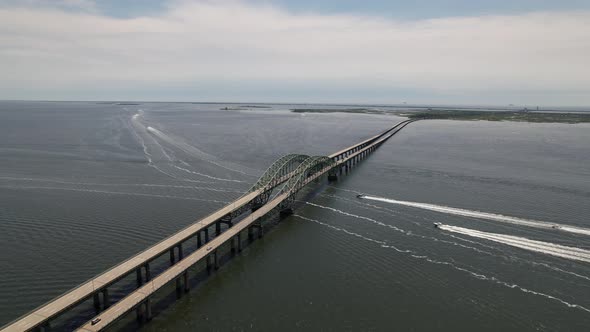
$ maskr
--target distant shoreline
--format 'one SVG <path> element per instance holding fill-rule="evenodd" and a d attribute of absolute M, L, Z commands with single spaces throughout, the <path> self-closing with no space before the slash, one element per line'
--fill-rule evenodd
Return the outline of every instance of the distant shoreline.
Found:
<path fill-rule="evenodd" d="M 411 119 L 431 119 L 448 120 L 471 121 L 502 121 L 521 122 L 544 123 L 565 123 L 569 124 L 584 123 L 590 123 L 590 113 L 576 112 L 526 111 L 504 111 L 464 110 L 456 110 L 450 109 L 442 110 L 434 110 L 430 109 L 426 110 L 406 111 L 376 109 L 364 108 L 346 108 L 338 109 L 327 108 L 325 109 L 290 109 L 295 113 L 344 113 L 373 114 L 394 115 L 407 117 Z"/>

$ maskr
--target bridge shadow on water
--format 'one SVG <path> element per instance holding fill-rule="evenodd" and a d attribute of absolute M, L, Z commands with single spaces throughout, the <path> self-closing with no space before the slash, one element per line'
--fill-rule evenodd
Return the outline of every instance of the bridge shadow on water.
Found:
<path fill-rule="evenodd" d="M 189 288 L 186 292 L 184 285 L 171 282 L 152 295 L 152 318 L 164 311 L 182 303 L 180 300 L 188 293 L 199 292 L 201 287 L 205 287 L 207 281 L 216 278 L 217 274 L 223 272 L 224 265 L 241 256 L 249 254 L 249 245 L 255 241 L 263 238 L 265 234 L 272 232 L 281 222 L 289 216 L 281 214 L 276 208 L 273 212 L 264 216 L 261 223 L 262 229 L 254 234 L 254 238 L 242 237 L 241 246 L 236 245 L 233 251 L 229 241 L 218 248 L 218 269 L 212 264 L 208 267 L 206 259 L 200 261 L 189 269 Z M 112 331 L 135 331 L 148 322 L 145 318 L 145 313 L 136 311 L 131 311 L 108 329 Z M 315 184 L 300 191 L 297 195 L 298 199 L 293 204 L 292 209 L 295 210 L 305 204 L 304 202 L 311 199 L 321 193 L 327 186 L 327 176 L 322 176 Z M 157 275 L 165 270 L 171 265 L 164 259 L 155 271 Z M 187 255 L 195 251 L 199 248 L 195 240 L 191 245 L 187 244 L 186 249 Z M 135 289 L 134 280 L 130 280 L 129 287 L 126 291 L 127 294 Z M 223 224 L 222 232 L 228 231 L 229 227 Z M 90 315 L 86 320 L 92 318 L 93 311 L 89 311 Z M 235 221 L 237 223 L 248 215 L 246 215 Z M 83 320 L 77 319 L 78 326 Z M 235 248 L 242 248 L 241 253 Z"/>

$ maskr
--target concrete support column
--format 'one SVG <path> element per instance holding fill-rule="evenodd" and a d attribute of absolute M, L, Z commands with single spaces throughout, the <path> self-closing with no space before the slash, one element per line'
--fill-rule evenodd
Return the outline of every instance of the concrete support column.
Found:
<path fill-rule="evenodd" d="M 186 293 L 189 292 L 190 286 L 188 274 L 188 270 L 183 273 L 184 288 L 184 292 Z"/>
<path fill-rule="evenodd" d="M 249 226 L 248 229 L 248 240 L 251 241 L 253 240 L 253 230 L 252 226 Z"/>
<path fill-rule="evenodd" d="M 211 270 L 211 254 L 209 254 L 208 256 L 207 254 L 206 261 L 206 268 L 209 273 Z"/>
<path fill-rule="evenodd" d="M 201 237 L 201 231 L 200 231 L 198 232 L 197 233 L 197 248 L 200 248 L 202 246 Z"/>
<path fill-rule="evenodd" d="M 100 313 L 100 302 L 99 293 L 97 292 L 93 294 L 93 303 L 95 311 L 96 314 Z"/>
<path fill-rule="evenodd" d="M 215 230 L 216 236 L 219 236 L 221 232 L 221 224 L 219 220 L 217 222 L 216 220 L 215 226 Z"/>
<path fill-rule="evenodd" d="M 145 309 L 144 303 L 140 303 L 136 308 L 136 319 L 139 324 L 142 324 L 144 319 L 144 307 Z"/>
<path fill-rule="evenodd" d="M 238 232 L 237 237 L 237 248 L 238 252 L 241 252 L 242 251 L 241 234 L 242 233 Z"/>
<path fill-rule="evenodd" d="M 41 326 L 39 326 L 38 330 L 41 332 L 50 332 L 51 330 L 51 326 L 50 322 L 46 322 Z"/>
<path fill-rule="evenodd" d="M 178 244 L 177 249 L 178 247 L 178 259 L 179 261 L 183 259 L 183 253 L 182 244 Z"/>
<path fill-rule="evenodd" d="M 136 269 L 136 273 L 137 287 L 139 288 L 143 283 L 143 281 L 141 267 L 140 267 Z"/>
<path fill-rule="evenodd" d="M 177 277 L 176 280 L 176 292 L 177 298 L 180 298 L 182 293 L 181 288 L 182 290 L 181 277 Z"/>
<path fill-rule="evenodd" d="M 149 321 L 152 319 L 151 299 L 151 298 L 152 297 L 148 296 L 145 301 L 145 312 L 146 320 Z"/>
<path fill-rule="evenodd" d="M 151 280 L 151 276 L 150 267 L 149 263 L 147 263 L 144 265 L 145 271 L 145 281 L 147 282 Z"/>
<path fill-rule="evenodd" d="M 108 288 L 104 288 L 102 291 L 103 299 L 103 309 L 107 309 L 110 305 L 110 298 L 108 290 Z"/>
<path fill-rule="evenodd" d="M 236 250 L 235 242 L 236 238 L 234 237 L 232 237 L 230 241 L 231 251 L 232 254 L 235 254 Z"/>
<path fill-rule="evenodd" d="M 216 271 L 219 268 L 219 264 L 218 259 L 217 250 L 215 250 L 213 254 L 214 256 L 214 267 Z"/>
<path fill-rule="evenodd" d="M 174 247 L 169 250 L 170 260 L 170 265 L 174 265 L 175 261 L 175 258 Z"/>
<path fill-rule="evenodd" d="M 208 228 L 206 228 L 204 229 L 205 239 L 205 243 L 208 243 L 209 241 L 209 233 Z"/>

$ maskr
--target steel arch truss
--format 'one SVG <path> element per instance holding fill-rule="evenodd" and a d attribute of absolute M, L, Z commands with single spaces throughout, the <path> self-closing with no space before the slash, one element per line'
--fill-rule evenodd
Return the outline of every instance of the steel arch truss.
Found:
<path fill-rule="evenodd" d="M 253 192 L 260 189 L 264 189 L 278 185 L 278 184 L 282 178 L 297 169 L 298 165 L 310 156 L 298 154 L 290 154 L 282 157 L 275 161 L 264 173 L 258 180 L 247 192 Z"/>
<path fill-rule="evenodd" d="M 281 208 L 286 208 L 291 207 L 296 193 L 307 184 L 306 180 L 310 177 L 328 168 L 332 169 L 336 165 L 336 161 L 331 158 L 324 156 L 312 156 L 314 157 L 309 157 L 303 161 L 295 171 L 295 175 L 289 179 L 277 195 L 286 194 L 287 197 L 282 205 L 281 203 Z"/>
<path fill-rule="evenodd" d="M 258 180 L 248 191 L 248 193 L 256 191 L 262 192 L 252 201 L 252 208 L 257 208 L 265 204 L 268 200 L 273 189 L 285 180 L 285 177 L 297 170 L 300 163 L 309 158 L 309 156 L 300 154 L 290 154 L 282 157 L 275 161 L 264 173 Z"/>

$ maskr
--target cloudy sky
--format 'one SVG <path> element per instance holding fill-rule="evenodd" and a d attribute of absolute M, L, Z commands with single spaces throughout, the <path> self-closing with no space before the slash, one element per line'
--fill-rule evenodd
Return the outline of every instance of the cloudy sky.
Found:
<path fill-rule="evenodd" d="M 456 0 L 377 1 L 329 0 L 225 1 L 151 0 L 0 0 L 0 99 L 212 101 L 372 103 L 397 103 L 590 106 L 590 0 L 497 0 L 490 1 Z"/>

